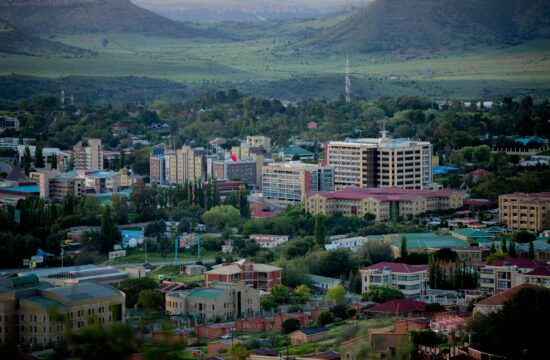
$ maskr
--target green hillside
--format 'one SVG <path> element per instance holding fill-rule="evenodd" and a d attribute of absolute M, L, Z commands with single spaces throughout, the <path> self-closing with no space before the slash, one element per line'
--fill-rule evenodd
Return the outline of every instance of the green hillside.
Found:
<path fill-rule="evenodd" d="M 0 17 L 10 22 L 20 28 L 40 35 L 45 34 L 92 32 L 113 32 L 140 33 L 150 35 L 161 35 L 179 37 L 224 37 L 220 31 L 209 29 L 197 29 L 182 23 L 168 19 L 152 12 L 134 5 L 128 0 L 8 0 L 0 2 Z"/>
<path fill-rule="evenodd" d="M 47 56 L 68 57 L 72 58 L 77 57 L 91 57 L 96 55 L 94 51 L 87 50 L 53 41 L 48 40 L 29 35 L 12 26 L 10 23 L 0 19 L 0 53 L 39 56 Z"/>
<path fill-rule="evenodd" d="M 332 27 L 309 37 L 299 43 L 297 47 L 323 51 L 354 52 L 400 52 L 406 56 L 419 57 L 431 56 L 433 52 L 445 50 L 460 50 L 476 48 L 481 45 L 513 45 L 527 40 L 550 37 L 550 6 L 546 0 L 414 0 L 376 0 L 374 3 Z"/>

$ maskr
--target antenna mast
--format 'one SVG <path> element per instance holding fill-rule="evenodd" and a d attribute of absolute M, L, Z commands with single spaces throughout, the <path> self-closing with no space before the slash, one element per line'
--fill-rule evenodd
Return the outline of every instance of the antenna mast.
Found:
<path fill-rule="evenodd" d="M 345 100 L 346 102 L 350 102 L 351 100 L 351 82 L 349 74 L 350 74 L 349 63 L 349 57 L 350 56 L 346 55 L 346 60 L 345 79 Z"/>

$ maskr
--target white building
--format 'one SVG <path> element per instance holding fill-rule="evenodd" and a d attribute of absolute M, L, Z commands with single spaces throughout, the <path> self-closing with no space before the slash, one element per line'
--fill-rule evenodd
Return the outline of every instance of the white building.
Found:
<path fill-rule="evenodd" d="M 360 236 L 354 237 L 333 240 L 328 244 L 324 245 L 326 250 L 345 249 L 349 249 L 355 251 L 361 248 L 367 242 L 367 237 Z"/>
<path fill-rule="evenodd" d="M 257 243 L 260 247 L 265 248 L 275 248 L 289 241 L 289 235 L 282 235 L 260 234 L 251 234 L 249 237 Z"/>
<path fill-rule="evenodd" d="M 361 275 L 362 291 L 363 293 L 368 291 L 370 286 L 384 286 L 400 290 L 408 298 L 418 298 L 426 293 L 428 276 L 428 265 L 410 265 L 402 263 L 381 262 L 360 270 Z"/>

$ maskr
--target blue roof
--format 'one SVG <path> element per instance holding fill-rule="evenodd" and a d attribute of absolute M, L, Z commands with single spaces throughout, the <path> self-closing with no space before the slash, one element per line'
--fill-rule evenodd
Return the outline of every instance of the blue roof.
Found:
<path fill-rule="evenodd" d="M 544 139 L 540 137 L 525 137 L 527 138 L 522 138 L 514 140 L 518 143 L 522 143 L 520 144 L 526 145 L 531 142 L 535 142 L 537 143 L 544 144 L 548 143 L 548 139 Z"/>
<path fill-rule="evenodd" d="M 105 179 L 112 178 L 120 174 L 117 173 L 112 171 L 101 171 L 103 172 L 99 172 L 87 175 L 88 177 L 93 178 Z"/>
<path fill-rule="evenodd" d="M 444 175 L 449 173 L 450 172 L 454 172 L 458 171 L 458 168 L 454 166 L 434 166 L 432 167 L 433 173 L 433 175 Z"/>
<path fill-rule="evenodd" d="M 26 185 L 24 186 L 17 186 L 7 187 L 1 188 L 1 190 L 10 191 L 22 192 L 29 193 L 40 193 L 40 189 L 39 185 Z"/>
<path fill-rule="evenodd" d="M 313 153 L 309 151 L 298 146 L 290 146 L 285 148 L 281 151 L 286 155 L 297 155 L 306 156 L 313 155 Z"/>

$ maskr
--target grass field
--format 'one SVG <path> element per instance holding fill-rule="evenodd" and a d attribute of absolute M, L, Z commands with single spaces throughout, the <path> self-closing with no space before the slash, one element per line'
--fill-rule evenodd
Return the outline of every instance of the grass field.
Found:
<path fill-rule="evenodd" d="M 96 58 L 56 58 L 15 55 L 0 55 L 0 75 L 21 74 L 52 78 L 71 75 L 94 76 L 144 76 L 196 84 L 214 82 L 231 86 L 239 86 L 249 92 L 257 92 L 261 95 L 284 95 L 285 91 L 291 94 L 322 92 L 332 96 L 341 92 L 345 58 L 340 54 L 315 54 L 303 52 L 288 45 L 299 40 L 307 33 L 336 22 L 338 18 L 321 20 L 277 22 L 254 24 L 227 23 L 223 29 L 242 39 L 238 41 L 194 41 L 179 38 L 155 37 L 132 34 L 81 34 L 61 35 L 53 38 L 66 44 L 93 50 L 99 54 Z M 549 96 L 550 90 L 550 41 L 536 40 L 515 47 L 497 48 L 485 48 L 468 53 L 450 53 L 429 59 L 404 59 L 390 54 L 355 54 L 350 57 L 352 81 L 352 89 L 356 95 L 374 96 L 404 94 L 420 94 L 435 97 L 468 96 L 500 97 L 509 94 L 533 94 L 538 97 Z M 109 40 L 107 47 L 101 46 L 104 38 Z M 319 79 L 328 79 L 324 85 Z"/>
<path fill-rule="evenodd" d="M 147 263 L 162 262 L 173 262 L 175 258 L 173 252 L 169 252 L 165 254 L 157 251 L 148 251 L 146 260 L 145 258 L 145 252 L 140 249 L 128 249 L 127 252 L 127 256 L 114 259 L 112 264 L 135 264 L 149 262 Z M 196 256 L 191 254 L 187 252 L 180 252 L 178 256 L 178 260 L 198 260 Z M 208 252 L 201 255 L 201 260 L 208 259 L 213 259 L 216 253 L 210 253 Z"/>

